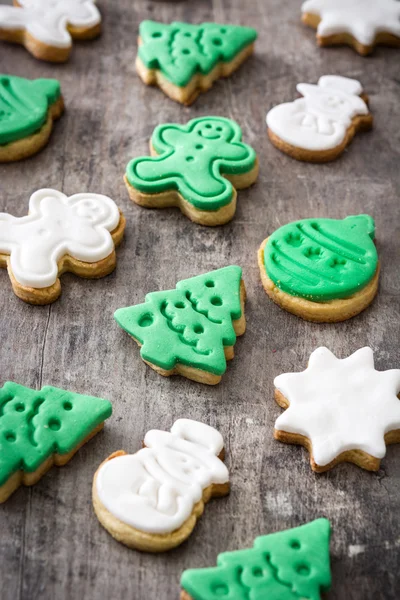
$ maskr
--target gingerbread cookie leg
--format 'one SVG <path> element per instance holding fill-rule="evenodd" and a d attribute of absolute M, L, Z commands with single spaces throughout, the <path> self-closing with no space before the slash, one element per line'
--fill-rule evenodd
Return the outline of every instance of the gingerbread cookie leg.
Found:
<path fill-rule="evenodd" d="M 201 383 L 212 385 L 219 383 L 226 369 L 226 362 L 234 357 L 233 347 L 237 337 L 245 332 L 244 304 L 245 300 L 245 288 L 241 277 L 242 271 L 240 267 L 231 266 L 179 282 L 174 290 L 148 293 L 144 303 L 130 307 L 118 309 L 114 315 L 117 322 L 137 343 L 141 349 L 140 353 L 143 361 L 163 376 L 180 375 Z"/>
<path fill-rule="evenodd" d="M 116 540 L 134 549 L 150 552 L 161 552 L 174 548 L 187 539 L 204 509 L 204 505 L 213 497 L 221 497 L 229 493 L 229 476 L 227 468 L 222 461 L 224 456 L 222 435 L 210 426 L 186 419 L 178 419 L 169 432 L 154 430 L 147 433 L 144 440 L 144 448 L 131 456 L 122 451 L 114 453 L 100 465 L 93 480 L 93 503 L 95 512 L 102 525 Z"/>
<path fill-rule="evenodd" d="M 400 369 L 381 372 L 375 370 L 372 350 L 368 347 L 359 350 L 347 358 L 340 360 L 326 348 L 321 347 L 312 353 L 306 370 L 299 373 L 289 373 L 280 375 L 274 379 L 276 399 L 279 405 L 287 409 L 277 420 L 275 426 L 275 438 L 283 442 L 304 445 L 309 452 L 312 469 L 317 472 L 324 472 L 343 462 L 351 462 L 367 470 L 375 471 L 379 469 L 380 463 L 386 452 L 386 444 L 400 442 Z"/>
<path fill-rule="evenodd" d="M 217 117 L 193 119 L 185 126 L 170 124 L 158 126 L 153 134 L 150 146 L 152 157 L 141 157 L 134 159 L 128 164 L 124 178 L 130 198 L 139 205 L 150 208 L 179 207 L 181 211 L 193 221 L 205 225 L 214 226 L 224 224 L 233 218 L 236 207 L 236 190 L 248 187 L 254 183 L 258 175 L 258 159 L 253 149 L 242 142 L 242 133 L 240 127 L 234 122 L 228 119 Z"/>
<path fill-rule="evenodd" d="M 115 247 L 122 239 L 126 221 L 111 198 L 96 194 L 77 194 L 69 198 L 60 192 L 48 188 L 36 192 L 31 196 L 29 204 L 29 216 L 17 218 L 5 213 L 0 213 L 0 267 L 7 267 L 15 294 L 24 301 L 33 304 L 47 304 L 56 300 L 61 292 L 59 277 L 62 273 L 69 271 L 86 278 L 100 278 L 112 272 L 116 263 Z"/>
<path fill-rule="evenodd" d="M 36 391 L 12 382 L 6 382 L 0 391 L 0 503 L 5 501 L 22 484 L 27 486 L 34 485 L 53 465 L 64 466 L 81 447 L 103 428 L 104 422 L 111 414 L 111 404 L 106 400 L 74 393 L 48 386 Z"/>

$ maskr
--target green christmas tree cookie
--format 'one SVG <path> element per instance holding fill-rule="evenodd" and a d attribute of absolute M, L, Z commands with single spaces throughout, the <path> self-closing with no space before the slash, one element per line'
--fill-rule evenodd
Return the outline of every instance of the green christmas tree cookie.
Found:
<path fill-rule="evenodd" d="M 139 30 L 139 48 L 135 67 L 146 85 L 158 85 L 170 98 L 187 105 L 192 104 L 199 94 L 210 88 L 216 79 L 229 76 L 252 54 L 257 33 L 254 29 L 246 27 L 208 23 L 195 25 L 179 22 L 164 24 L 152 21 L 142 21 Z"/>
<path fill-rule="evenodd" d="M 34 154 L 44 146 L 48 140 L 53 126 L 53 121 L 61 115 L 63 108 L 63 103 L 61 95 L 59 81 L 52 79 L 46 79 L 28 80 L 23 78 L 7 75 L 0 75 L 0 162 L 7 162 L 21 159 Z"/>
<path fill-rule="evenodd" d="M 321 518 L 302 526 L 281 532 L 259 537 L 255 541 L 253 549 L 227 552 L 218 556 L 217 567 L 184 571 L 181 578 L 182 600 L 219 600 L 223 598 L 227 600 L 320 600 L 321 594 L 329 589 L 331 582 L 329 553 L 330 525 L 328 520 Z"/>
<path fill-rule="evenodd" d="M 111 415 L 112 407 L 109 401 L 94 397 L 77 394 L 53 387 L 47 386 L 37 391 L 12 382 L 6 382 L 0 390 L 0 502 L 4 502 L 21 484 L 30 485 L 36 483 L 52 464 L 64 465 L 80 447 L 102 428 L 104 421 Z"/>
<path fill-rule="evenodd" d="M 242 133 L 240 127 L 232 120 L 220 117 L 204 117 L 190 120 L 187 125 L 167 124 L 159 125 L 154 131 L 151 142 L 153 157 L 141 157 L 131 160 L 126 169 L 125 180 L 131 199 L 141 206 L 160 208 L 168 206 L 178 206 L 184 214 L 194 221 L 206 225 L 218 225 L 229 221 L 234 215 L 236 208 L 236 190 L 250 186 L 256 180 L 258 173 L 258 164 L 255 150 L 242 142 Z"/>
<path fill-rule="evenodd" d="M 144 303 L 130 307 L 118 309 L 114 315 L 119 326 L 129 333 L 141 348 L 141 358 L 159 373 L 166 376 L 180 374 L 190 379 L 209 384 L 217 384 L 226 369 L 226 360 L 233 358 L 233 349 L 237 335 L 242 335 L 245 330 L 244 306 L 245 292 L 241 267 L 230 266 L 179 282 L 174 290 L 148 293 Z"/>
<path fill-rule="evenodd" d="M 369 215 L 358 215 L 339 220 L 319 218 L 297 221 L 281 227 L 265 240 L 261 246 L 259 254 L 259 262 L 262 281 L 267 294 L 279 305 L 289 311 L 308 320 L 320 322 L 331 322 L 345 320 L 359 313 L 371 303 L 377 292 L 379 271 L 378 257 L 374 242 L 375 230 L 374 220 Z"/>

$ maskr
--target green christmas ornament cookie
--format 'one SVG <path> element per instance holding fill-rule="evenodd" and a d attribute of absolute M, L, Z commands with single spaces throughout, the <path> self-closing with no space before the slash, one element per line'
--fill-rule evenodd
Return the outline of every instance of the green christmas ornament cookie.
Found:
<path fill-rule="evenodd" d="M 226 361 L 234 357 L 233 347 L 237 337 L 245 332 L 245 321 L 244 310 L 245 292 L 241 268 L 237 266 L 230 266 L 179 282 L 174 290 L 153 292 L 146 295 L 145 303 L 130 307 L 118 309 L 114 315 L 118 325 L 131 335 L 141 348 L 140 354 L 143 360 L 161 375 L 167 376 L 179 374 L 196 381 L 208 384 L 217 384 L 226 370 Z"/>
<path fill-rule="evenodd" d="M 0 503 L 5 501 L 21 484 L 34 485 L 54 463 L 58 466 L 65 465 L 82 445 L 102 429 L 105 420 L 111 415 L 112 407 L 109 401 L 94 397 L 74 393 L 50 386 L 43 387 L 40 392 L 12 382 L 6 382 L 0 390 Z"/>
<path fill-rule="evenodd" d="M 52 79 L 43 79 L 31 80 L 9 75 L 0 75 L 0 162 L 9 162 L 19 160 L 35 154 L 48 142 L 53 126 L 53 122 L 61 116 L 63 109 L 63 100 L 61 95 L 59 81 Z"/>
<path fill-rule="evenodd" d="M 258 256 L 262 282 L 267 294 L 281 307 L 307 320 L 318 322 L 333 322 L 342 321 L 356 315 L 369 306 L 378 291 L 379 265 L 377 251 L 374 243 L 375 231 L 374 219 L 367 215 L 358 215 L 339 220 L 319 218 L 302 220 L 287 224 L 277 230 L 262 243 Z"/>
<path fill-rule="evenodd" d="M 258 175 L 258 163 L 256 154 L 253 148 L 242 142 L 242 133 L 238 124 L 232 120 L 220 117 L 202 117 L 189 121 L 187 125 L 169 124 L 159 125 L 154 131 L 150 142 L 152 157 L 139 157 L 130 161 L 126 168 L 125 180 L 130 197 L 137 204 L 150 208 L 159 208 L 176 206 L 193 221 L 206 225 L 220 225 L 233 218 L 236 208 L 237 189 L 247 188 L 254 183 Z"/>
<path fill-rule="evenodd" d="M 168 97 L 186 105 L 192 104 L 200 93 L 207 91 L 218 78 L 230 76 L 253 52 L 257 32 L 252 28 L 212 23 L 204 23 L 199 25 L 177 22 L 166 24 L 150 21 L 142 21 L 139 30 L 139 47 L 136 62 L 136 69 L 143 82 L 148 85 L 158 85 Z"/>
<path fill-rule="evenodd" d="M 181 600 L 230 600 L 321 600 L 321 592 L 326 592 L 331 586 L 329 547 L 330 535 L 330 524 L 327 519 L 321 518 L 299 527 L 256 538 L 253 549 L 226 552 L 218 556 L 217 567 L 183 571 L 181 582 L 182 591 Z"/>

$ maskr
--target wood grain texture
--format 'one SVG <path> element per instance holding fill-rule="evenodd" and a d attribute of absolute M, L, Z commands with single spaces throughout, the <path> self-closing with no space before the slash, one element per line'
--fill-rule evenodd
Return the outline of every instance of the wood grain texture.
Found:
<path fill-rule="evenodd" d="M 333 524 L 332 551 L 333 588 L 329 600 L 397 600 L 400 586 L 398 559 L 400 544 L 400 447 L 390 446 L 379 473 L 368 473 L 352 465 L 341 465 L 323 476 L 311 472 L 306 451 L 273 440 L 274 421 L 281 411 L 274 401 L 273 379 L 278 373 L 303 369 L 312 350 L 324 344 L 342 358 L 367 343 L 373 347 L 378 369 L 399 368 L 400 306 L 400 228 L 399 223 L 400 105 L 399 52 L 379 47 L 370 58 L 362 58 L 349 48 L 317 49 L 314 31 L 301 24 L 300 9 L 293 0 L 189 0 L 177 3 L 146 0 L 98 0 L 104 18 L 102 36 L 96 41 L 75 43 L 69 63 L 57 66 L 36 61 L 23 48 L 5 44 L 0 45 L 0 72 L 30 77 L 57 77 L 61 82 L 67 112 L 56 124 L 48 147 L 35 157 L 20 163 L 0 166 L 0 210 L 24 216 L 30 194 L 40 187 L 53 187 L 70 194 L 87 190 L 112 196 L 127 218 L 126 236 L 117 252 L 117 270 L 105 279 L 89 282 L 67 274 L 63 276 L 61 298 L 53 306 L 30 307 L 13 296 L 6 272 L 0 271 L 1 378 L 37 388 L 49 384 L 111 399 L 115 413 L 102 431 L 62 469 L 52 469 L 33 489 L 20 488 L 0 510 L 1 600 L 173 600 L 179 598 L 179 577 L 184 568 L 214 565 L 218 552 L 251 546 L 255 536 L 298 525 L 323 515 Z M 217 427 L 224 435 L 232 486 L 231 496 L 211 502 L 188 541 L 174 551 L 158 556 L 137 553 L 115 542 L 96 520 L 91 503 L 91 479 L 100 462 L 116 449 L 137 450 L 148 428 L 168 429 L 178 417 L 196 418 Z M 267 297 L 260 282 L 256 254 L 259 244 L 277 227 L 289 221 L 310 217 L 340 218 L 365 211 L 375 218 L 382 271 L 379 295 L 369 309 L 351 321 L 329 326 L 308 323 L 281 310 Z M 237 213 L 232 223 L 213 229 L 194 225 L 176 209 L 149 211 L 130 202 L 123 181 L 124 168 L 131 157 L 145 154 L 153 128 L 160 122 L 183 122 L 203 114 L 231 117 L 241 124 L 245 141 L 256 148 L 260 162 L 260 178 L 253 188 L 239 192 Z M 220 385 L 212 388 L 180 378 L 163 378 L 142 363 L 136 344 L 113 322 L 114 309 L 142 301 L 148 291 L 173 288 L 178 280 L 230 264 L 241 264 L 248 293 L 246 333 L 235 344 L 235 354 Z M 144 86 L 134 71 L 138 23 L 147 17 L 162 20 L 215 21 L 255 26 L 260 32 L 254 55 L 232 78 L 217 83 L 189 109 L 174 103 L 157 89 Z M 358 135 L 340 159 L 325 165 L 301 164 L 276 150 L 268 140 L 264 115 L 276 103 L 293 100 L 296 82 L 316 82 L 322 74 L 340 74 L 361 79 L 370 100 L 375 129 Z"/>

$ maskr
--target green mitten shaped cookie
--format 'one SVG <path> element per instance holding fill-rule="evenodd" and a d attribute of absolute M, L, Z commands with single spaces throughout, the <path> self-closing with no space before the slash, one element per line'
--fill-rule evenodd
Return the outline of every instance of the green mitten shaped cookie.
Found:
<path fill-rule="evenodd" d="M 214 23 L 206 23 L 195 25 L 179 22 L 164 24 L 153 21 L 144 21 L 140 24 L 139 35 L 139 47 L 136 66 L 139 75 L 146 85 L 158 85 L 170 98 L 187 105 L 193 103 L 200 93 L 208 90 L 216 79 L 229 76 L 252 54 L 257 33 L 253 28 L 230 25 L 222 25 Z"/>
<path fill-rule="evenodd" d="M 0 75 L 0 163 L 20 160 L 38 152 L 48 142 L 53 126 L 54 120 L 58 119 L 63 110 L 63 100 L 61 94 L 59 81 L 52 79 L 43 79 L 31 80 L 9 75 Z"/>
<path fill-rule="evenodd" d="M 194 221 L 206 225 L 219 225 L 231 220 L 236 210 L 236 190 L 248 187 L 256 180 L 258 173 L 258 161 L 254 149 L 242 142 L 242 133 L 240 127 L 232 120 L 220 117 L 203 117 L 189 121 L 187 125 L 169 124 L 160 125 L 155 129 L 151 141 L 152 157 L 140 157 L 132 160 L 127 166 L 125 180 L 131 200 L 140 205 L 151 208 L 178 206 L 184 214 Z"/>
<path fill-rule="evenodd" d="M 0 503 L 5 501 L 21 484 L 34 485 L 53 464 L 60 466 L 66 464 L 81 446 L 102 429 L 105 420 L 111 415 L 112 407 L 109 401 L 94 397 L 69 392 L 55 387 L 47 386 L 37 391 L 12 382 L 6 382 L 0 390 Z"/>
<path fill-rule="evenodd" d="M 233 347 L 236 341 L 236 336 L 244 334 L 245 328 L 244 305 L 245 297 L 245 287 L 241 278 L 242 272 L 241 267 L 231 266 L 179 282 L 174 290 L 155 292 L 147 294 L 145 303 L 117 310 L 114 315 L 117 322 L 141 347 L 141 358 L 161 375 L 167 376 L 179 374 L 193 380 L 208 384 L 217 384 L 226 370 L 226 360 L 233 358 Z"/>
<path fill-rule="evenodd" d="M 321 600 L 321 593 L 329 589 L 331 582 L 329 551 L 330 525 L 328 520 L 322 518 L 296 528 L 256 538 L 253 549 L 222 553 L 218 556 L 217 567 L 184 571 L 181 580 L 182 593 L 181 600 L 218 600 L 222 597 L 227 600 Z"/>

